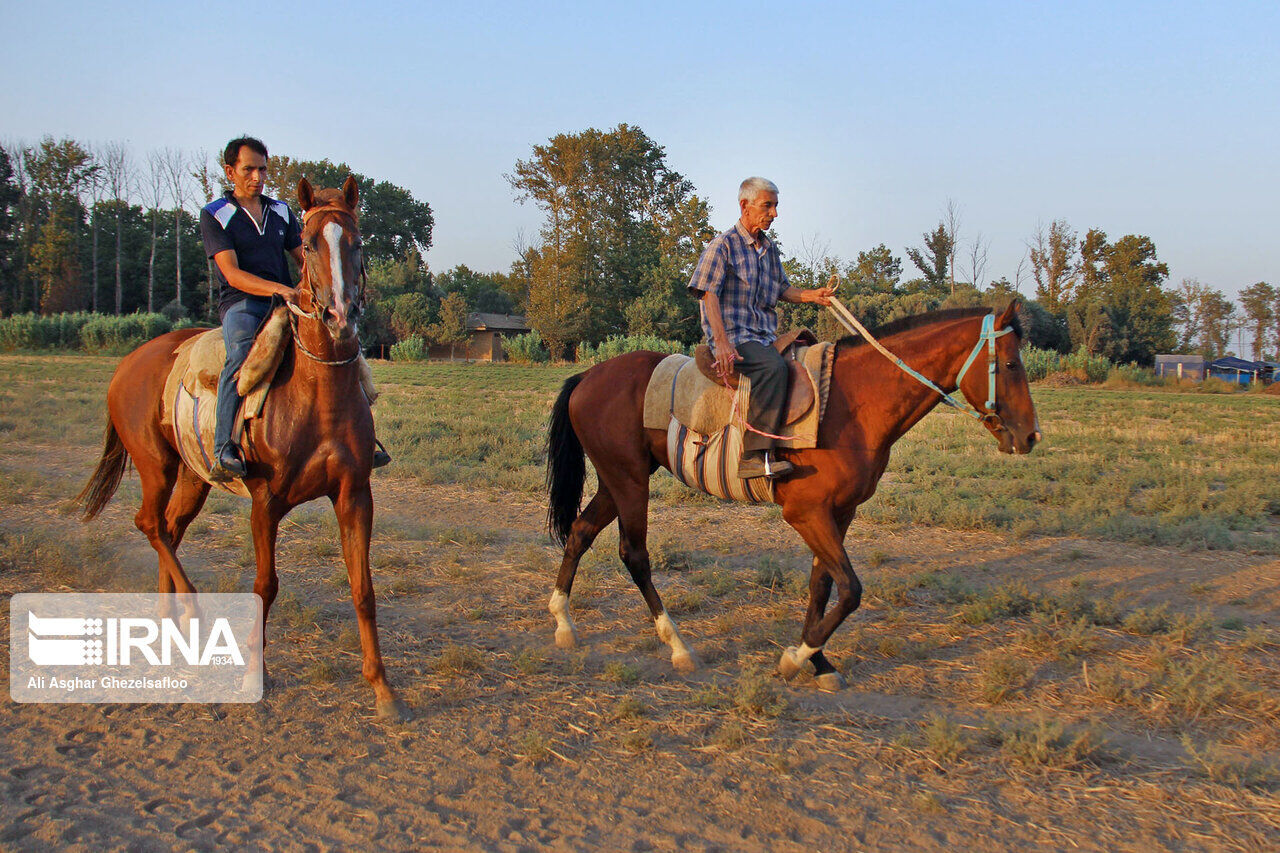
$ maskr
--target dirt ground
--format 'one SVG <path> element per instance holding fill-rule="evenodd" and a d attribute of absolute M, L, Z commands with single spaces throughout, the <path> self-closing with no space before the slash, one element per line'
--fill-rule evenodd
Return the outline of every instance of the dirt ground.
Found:
<path fill-rule="evenodd" d="M 824 695 L 804 678 L 788 686 L 769 673 L 781 645 L 797 641 L 808 561 L 796 535 L 768 507 L 659 505 L 652 512 L 651 549 L 670 565 L 656 580 L 705 666 L 691 677 L 676 675 L 605 535 L 585 565 L 573 600 L 582 648 L 558 651 L 546 605 L 558 556 L 542 534 L 544 508 L 535 496 L 401 481 L 392 470 L 376 477 L 375 573 L 382 644 L 390 677 L 416 715 L 407 725 L 374 720 L 372 693 L 361 677 L 352 614 L 328 505 L 300 507 L 281 530 L 281 588 L 266 649 L 273 682 L 255 705 L 0 705 L 0 848 L 21 850 L 326 849 L 647 850 L 1273 850 L 1280 846 L 1280 801 L 1274 785 L 1229 784 L 1190 770 L 1178 733 L 1198 720 L 1150 725 L 1098 702 L 1072 711 L 1078 661 L 1011 705 L 979 701 L 971 692 L 972 660 L 1005 642 L 1004 627 L 958 633 L 953 609 L 869 600 L 837 633 L 829 653 L 850 681 L 847 691 Z M 857 523 L 846 543 L 865 580 L 883 580 L 939 570 L 981 587 L 1019 579 L 1051 592 L 1083 587 L 1132 607 L 1161 605 L 1270 630 L 1280 615 L 1280 561 L 1240 552 L 1189 552 L 1074 539 L 1023 537 Z M 96 460 L 78 447 L 8 447 L 0 456 L 0 475 L 8 484 L 0 526 L 7 543 L 0 592 L 79 590 L 150 591 L 155 585 L 155 555 L 132 525 L 138 489 L 130 478 L 99 520 L 83 526 L 66 506 Z M 252 580 L 245 503 L 213 498 L 180 552 L 198 588 L 219 591 L 248 590 Z M 1012 762 L 980 739 L 984 727 L 1056 711 L 1072 725 L 1088 722 L 1106 731 L 1107 745 L 1084 762 Z M 974 734 L 965 756 L 946 761 L 920 741 L 922 725 L 939 716 Z M 753 566 L 774 560 L 794 582 L 762 589 Z M 895 634 L 919 643 L 919 657 L 878 653 Z M 1256 733 L 1237 742 L 1274 757 L 1276 737 Z M 700 569 L 680 563 L 692 552 Z"/>

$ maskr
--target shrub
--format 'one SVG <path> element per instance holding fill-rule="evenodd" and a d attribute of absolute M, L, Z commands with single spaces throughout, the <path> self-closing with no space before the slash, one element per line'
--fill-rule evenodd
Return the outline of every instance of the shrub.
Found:
<path fill-rule="evenodd" d="M 636 335 L 630 336 L 612 335 L 594 347 L 588 343 L 580 343 L 576 350 L 576 360 L 579 364 L 593 365 L 625 353 L 636 351 L 651 351 L 665 354 L 686 353 L 688 349 L 678 342 L 665 340 L 653 335 Z"/>
<path fill-rule="evenodd" d="M 419 335 L 412 335 L 391 346 L 390 351 L 391 360 L 396 362 L 407 361 L 426 361 L 428 349 L 425 340 Z"/>
<path fill-rule="evenodd" d="M 527 333 L 503 339 L 502 344 L 508 361 L 518 364 L 525 364 L 544 363 L 550 360 L 550 354 L 540 335 L 535 329 Z"/>
<path fill-rule="evenodd" d="M 173 324 L 165 315 L 137 313 L 123 316 L 97 315 L 86 321 L 80 329 L 80 343 L 86 351 L 117 354 L 130 351 L 143 343 L 171 330 Z"/>

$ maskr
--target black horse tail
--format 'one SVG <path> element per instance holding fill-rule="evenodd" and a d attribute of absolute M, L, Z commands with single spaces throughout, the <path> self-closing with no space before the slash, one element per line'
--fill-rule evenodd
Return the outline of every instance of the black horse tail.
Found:
<path fill-rule="evenodd" d="M 584 450 L 570 420 L 568 408 L 571 395 L 586 374 L 579 374 L 566 379 L 553 407 L 548 428 L 546 486 L 549 494 L 548 531 L 555 541 L 561 544 L 566 542 L 572 525 L 578 516 L 586 474 Z"/>
<path fill-rule="evenodd" d="M 129 456 L 113 424 L 108 420 L 102 455 L 94 472 L 89 481 L 74 501 L 84 507 L 83 521 L 88 521 L 97 516 L 115 493 L 129 464 Z"/>

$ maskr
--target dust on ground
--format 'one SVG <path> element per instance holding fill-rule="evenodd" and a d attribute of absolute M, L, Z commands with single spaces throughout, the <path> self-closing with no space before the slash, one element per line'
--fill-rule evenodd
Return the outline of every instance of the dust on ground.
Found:
<path fill-rule="evenodd" d="M 1008 761 L 981 740 L 993 714 L 1006 721 L 1055 711 L 1040 694 L 1009 708 L 969 697 L 970 657 L 983 653 L 981 631 L 944 648 L 924 640 L 954 630 L 945 611 L 868 599 L 828 647 L 851 687 L 825 695 L 804 679 L 786 686 L 768 672 L 782 644 L 798 640 L 808 560 L 798 538 L 769 507 L 694 505 L 654 506 L 649 546 L 662 566 L 655 579 L 705 666 L 689 678 L 674 673 L 638 594 L 618 570 L 615 538 L 604 535 L 585 563 L 573 601 L 582 647 L 558 651 L 546 605 L 559 555 L 543 536 L 544 508 L 535 495 L 416 483 L 380 473 L 375 479 L 374 573 L 382 647 L 390 678 L 416 715 L 407 725 L 375 721 L 329 507 L 316 503 L 300 508 L 282 525 L 279 558 L 281 592 L 269 627 L 267 657 L 273 680 L 261 702 L 251 705 L 4 705 L 0 713 L 0 844 L 9 849 L 292 849 L 689 850 L 764 851 L 830 849 L 1265 850 L 1280 844 L 1280 801 L 1273 787 L 1224 783 L 1190 771 L 1175 726 L 1136 727 L 1104 706 L 1091 715 L 1110 734 L 1105 748 L 1064 766 Z M 1280 611 L 1280 561 L 1237 552 L 1186 552 L 1077 539 L 1025 537 L 856 523 L 846 543 L 865 581 L 940 571 L 980 587 L 1020 580 L 1053 592 L 1080 588 L 1137 607 L 1202 610 L 1245 627 L 1274 626 Z M 0 591 L 150 591 L 155 585 L 155 554 L 132 526 L 138 488 L 131 478 L 97 521 L 82 526 L 66 505 L 95 462 L 89 452 L 57 446 L 10 448 L 0 455 L 0 475 L 6 482 Z M 248 590 L 253 573 L 244 502 L 214 497 L 179 552 L 199 589 Z M 970 735 L 967 752 L 946 761 L 920 743 L 921 727 L 941 717 Z M 881 653 L 895 632 L 924 651 L 923 658 Z M 761 586 L 759 564 L 775 565 L 786 582 Z M 20 558 L 24 549 L 47 552 L 47 565 Z M 1257 748 L 1274 756 L 1277 745 L 1263 734 Z M 933 690 L 939 672 L 954 683 Z"/>

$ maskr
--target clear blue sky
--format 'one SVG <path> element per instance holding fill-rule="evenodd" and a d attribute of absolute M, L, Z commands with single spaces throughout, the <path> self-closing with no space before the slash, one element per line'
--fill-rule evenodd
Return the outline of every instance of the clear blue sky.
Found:
<path fill-rule="evenodd" d="M 844 258 L 884 241 L 898 256 L 938 222 L 949 198 L 960 208 L 962 248 L 980 232 L 990 243 L 988 275 L 1011 277 L 1036 224 L 1063 217 L 1082 234 L 1088 227 L 1151 236 L 1175 283 L 1190 276 L 1232 294 L 1259 279 L 1280 283 L 1277 147 L 1280 142 L 1279 4 L 1033 3 L 495 3 L 443 4 L 265 3 L 260 6 L 143 2 L 117 4 L 55 2 L 6 4 L 0 18 L 7 35 L 0 57 L 0 139 L 34 141 L 46 133 L 91 142 L 126 140 L 138 155 L 162 146 L 214 150 L 241 131 L 260 135 L 274 152 L 346 162 L 360 172 L 404 186 L 433 206 L 437 224 L 429 262 L 438 271 L 462 262 L 482 270 L 507 270 L 518 233 L 536 239 L 538 211 L 517 204 L 502 175 L 553 134 L 631 122 L 666 147 L 668 165 L 688 176 L 712 205 L 712 225 L 725 229 L 736 219 L 736 184 L 750 173 L 770 177 L 782 187 L 778 232 L 791 250 L 816 239 Z"/>

